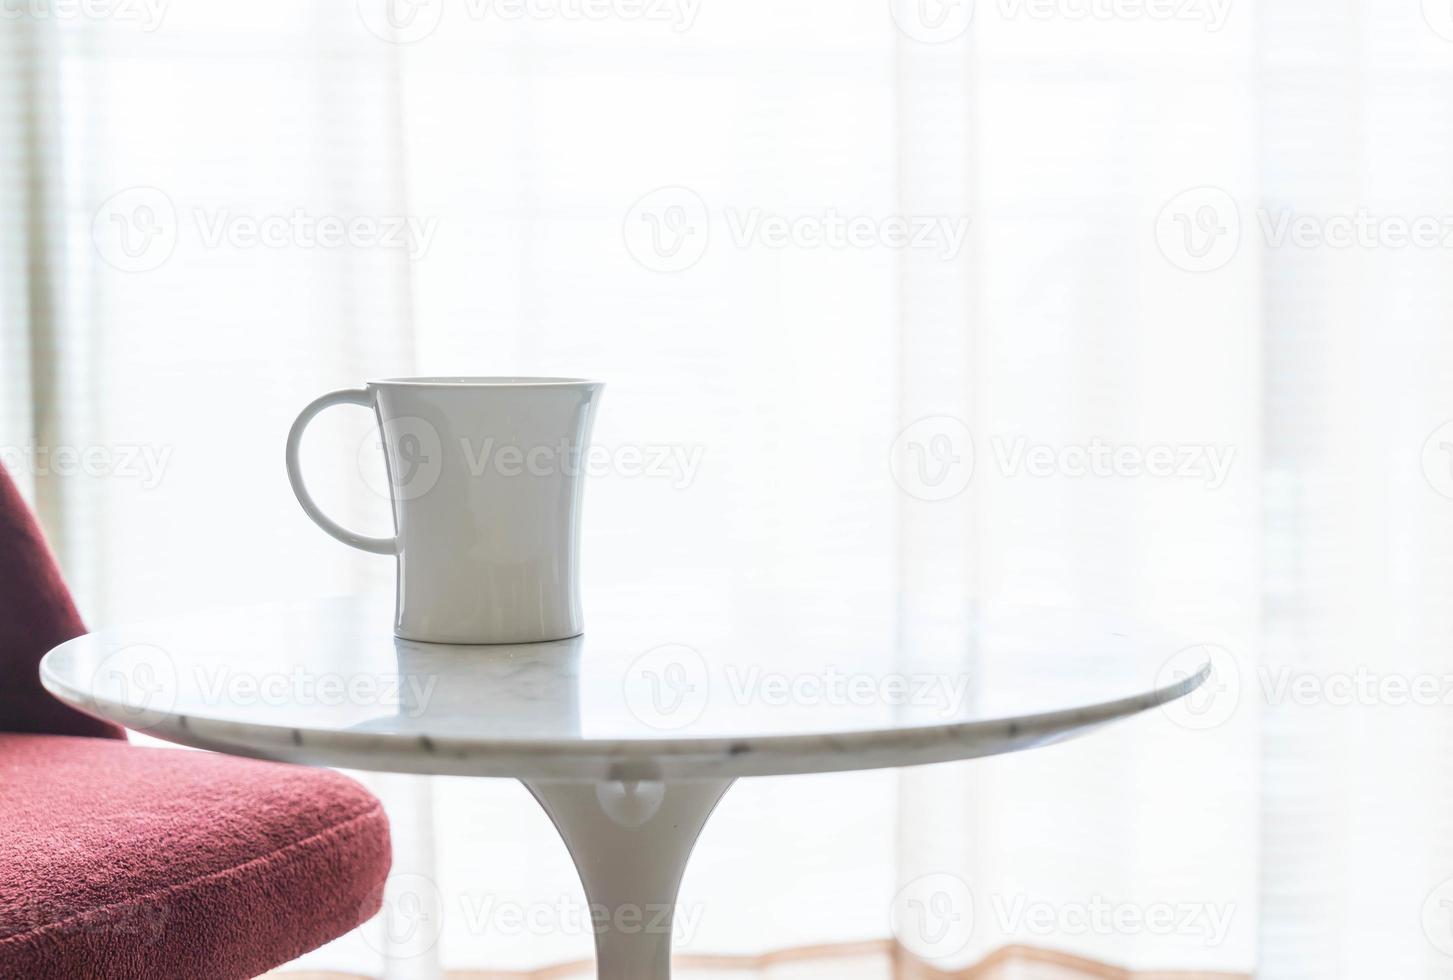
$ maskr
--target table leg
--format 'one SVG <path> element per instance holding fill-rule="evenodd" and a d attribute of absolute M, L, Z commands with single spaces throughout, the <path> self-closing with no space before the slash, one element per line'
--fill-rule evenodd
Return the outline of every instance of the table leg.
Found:
<path fill-rule="evenodd" d="M 580 876 L 595 928 L 598 979 L 603 980 L 669 980 L 672 933 L 679 884 L 698 835 L 732 780 L 680 782 L 614 782 L 596 783 L 524 781 L 562 836 Z"/>

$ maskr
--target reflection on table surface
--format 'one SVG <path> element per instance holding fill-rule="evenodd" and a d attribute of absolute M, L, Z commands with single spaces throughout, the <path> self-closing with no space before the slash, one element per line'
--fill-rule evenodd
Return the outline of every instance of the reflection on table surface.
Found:
<path fill-rule="evenodd" d="M 541 644 L 477 647 L 415 643 L 393 637 L 391 597 L 362 596 L 213 611 L 91 634 L 58 648 L 45 667 L 63 686 L 139 711 L 305 728 L 492 739 L 609 739 L 762 736 L 891 729 L 1006 718 L 1070 710 L 1141 695 L 1185 679 L 1207 660 L 1192 642 L 1108 616 L 1072 610 L 985 606 L 888 593 L 849 596 L 810 592 L 683 590 L 675 594 L 640 593 L 598 598 L 588 606 L 587 633 L 572 639 Z"/>

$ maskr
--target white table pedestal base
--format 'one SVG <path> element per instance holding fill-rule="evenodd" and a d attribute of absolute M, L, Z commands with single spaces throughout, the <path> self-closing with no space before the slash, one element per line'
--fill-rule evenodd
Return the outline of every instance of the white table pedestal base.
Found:
<path fill-rule="evenodd" d="M 523 780 L 562 836 L 579 873 L 595 928 L 598 980 L 669 980 L 672 933 L 678 889 L 690 854 L 706 821 L 733 781 L 727 780 L 672 782 L 566 782 Z"/>

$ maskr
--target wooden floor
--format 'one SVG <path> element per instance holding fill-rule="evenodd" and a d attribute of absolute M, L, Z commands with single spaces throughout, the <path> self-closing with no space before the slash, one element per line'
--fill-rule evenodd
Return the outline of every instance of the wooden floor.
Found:
<path fill-rule="evenodd" d="M 944 972 L 918 960 L 890 941 L 792 949 L 756 956 L 678 956 L 674 961 L 675 980 L 932 980 L 1250 980 L 1251 974 L 1189 971 L 1135 971 L 1037 947 L 1015 946 L 1002 948 L 975 965 L 959 971 Z M 592 980 L 594 963 L 584 961 L 519 972 L 497 971 L 449 971 L 444 980 Z M 263 980 L 371 980 L 375 978 L 339 973 L 294 971 L 274 971 Z"/>

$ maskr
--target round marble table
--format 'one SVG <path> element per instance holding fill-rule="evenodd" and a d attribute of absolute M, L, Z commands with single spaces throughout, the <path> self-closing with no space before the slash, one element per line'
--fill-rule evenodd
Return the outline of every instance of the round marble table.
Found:
<path fill-rule="evenodd" d="M 392 605 L 388 597 L 357 597 L 215 611 L 147 624 L 103 630 L 62 644 L 44 658 L 40 677 L 50 693 L 84 711 L 173 742 L 248 757 L 355 769 L 517 778 L 524 782 L 558 828 L 579 871 L 591 909 L 607 910 L 596 925 L 598 975 L 605 980 L 662 980 L 670 975 L 671 912 L 689 854 L 711 811 L 736 778 L 921 765 L 1011 752 L 1063 740 L 1187 695 L 1203 683 L 1211 669 L 1206 651 L 1171 635 L 1104 616 L 1066 610 L 982 607 L 904 595 L 838 595 L 765 590 L 704 589 L 668 595 L 624 592 L 590 606 L 587 633 L 569 640 L 517 646 L 446 646 L 400 640 L 391 635 Z M 653 928 L 614 929 L 609 923 L 644 920 Z"/>

